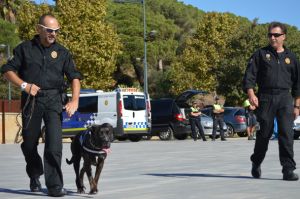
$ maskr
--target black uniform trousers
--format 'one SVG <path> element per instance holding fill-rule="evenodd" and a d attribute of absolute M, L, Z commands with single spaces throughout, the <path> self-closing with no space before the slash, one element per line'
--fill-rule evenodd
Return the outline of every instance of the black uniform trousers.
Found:
<path fill-rule="evenodd" d="M 31 105 L 32 99 L 28 105 L 25 110 L 25 116 L 22 114 L 23 129 L 22 133 L 23 137 L 23 143 L 21 144 L 21 148 L 25 157 L 26 163 L 26 171 L 30 179 L 31 178 L 37 178 L 43 174 L 43 167 L 42 160 L 38 153 L 37 148 L 41 132 L 41 122 L 43 117 L 46 128 L 45 137 L 44 162 L 45 180 L 47 188 L 52 187 L 56 185 L 63 187 L 63 178 L 61 169 L 62 149 L 62 106 L 47 97 L 39 97 L 35 99 L 35 103 L 31 121 L 28 123 L 30 117 L 24 117 L 31 114 Z M 50 96 L 61 103 L 60 94 Z M 24 95 L 22 95 L 22 108 L 26 100 Z M 28 124 L 28 128 L 24 129 L 27 125 Z"/>
<path fill-rule="evenodd" d="M 278 136 L 279 150 L 280 162 L 284 170 L 292 170 L 296 169 L 296 164 L 294 160 L 293 143 L 294 145 L 293 135 L 294 133 L 292 128 L 294 119 L 294 110 L 292 102 L 292 98 L 289 90 L 283 90 L 278 95 L 274 95 L 262 93 L 258 94 L 259 104 L 257 111 L 257 119 L 260 123 L 260 130 L 256 134 L 256 140 L 255 144 L 254 153 L 251 157 L 251 161 L 258 165 L 262 163 L 265 157 L 268 147 L 269 141 L 273 133 L 274 127 L 274 118 L 277 117 L 278 131 Z"/>
<path fill-rule="evenodd" d="M 197 140 L 197 133 L 195 129 L 195 126 L 196 124 L 199 130 L 200 136 L 201 134 L 202 139 L 205 139 L 205 137 L 202 126 L 200 121 L 202 120 L 199 119 L 190 119 L 191 128 L 193 136 L 194 139 Z"/>
<path fill-rule="evenodd" d="M 214 116 L 213 121 L 213 129 L 212 136 L 215 140 L 216 136 L 217 125 L 219 125 L 221 137 L 221 139 L 225 139 L 224 137 L 223 122 L 223 117 L 221 116 Z"/>

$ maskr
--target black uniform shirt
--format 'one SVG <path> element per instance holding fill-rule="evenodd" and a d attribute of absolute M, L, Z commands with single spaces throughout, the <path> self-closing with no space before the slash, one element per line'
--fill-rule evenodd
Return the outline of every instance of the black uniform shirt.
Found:
<path fill-rule="evenodd" d="M 251 57 L 246 70 L 243 81 L 243 90 L 246 94 L 248 89 L 255 89 L 255 82 L 257 82 L 259 88 L 270 89 L 288 89 L 292 88 L 292 97 L 300 96 L 300 66 L 298 58 L 284 46 L 284 52 L 280 58 L 275 50 L 270 46 L 259 49 L 255 52 Z"/>
<path fill-rule="evenodd" d="M 43 90 L 52 89 L 60 89 L 65 75 L 70 83 L 74 78 L 81 79 L 81 75 L 76 69 L 71 55 L 69 51 L 64 47 L 58 43 L 54 42 L 49 48 L 47 52 L 45 51 L 44 46 L 38 43 L 39 35 L 36 35 L 34 39 L 29 41 L 24 42 L 17 46 L 13 51 L 14 57 L 2 66 L 1 73 L 8 71 L 18 72 L 19 77 L 23 80 L 28 83 L 33 83 L 38 86 Z"/>

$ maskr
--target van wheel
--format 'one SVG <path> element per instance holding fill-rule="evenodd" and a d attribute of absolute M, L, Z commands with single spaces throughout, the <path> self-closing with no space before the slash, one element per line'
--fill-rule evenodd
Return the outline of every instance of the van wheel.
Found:
<path fill-rule="evenodd" d="M 178 134 L 173 136 L 175 137 L 175 138 L 179 140 L 185 140 L 188 136 L 188 134 Z"/>
<path fill-rule="evenodd" d="M 150 135 L 146 135 L 148 136 L 142 136 L 142 139 L 145 140 L 149 140 L 153 137 Z"/>
<path fill-rule="evenodd" d="M 47 127 L 43 126 L 41 132 L 41 134 L 42 142 L 45 143 L 45 132 L 46 128 Z"/>
<path fill-rule="evenodd" d="M 171 127 L 168 127 L 168 128 L 167 132 L 160 132 L 159 134 L 159 138 L 162 140 L 171 140 L 173 137 L 173 131 Z"/>
<path fill-rule="evenodd" d="M 140 135 L 128 135 L 129 140 L 133 142 L 137 142 L 141 140 L 142 136 Z"/>
<path fill-rule="evenodd" d="M 110 137 L 110 142 L 113 142 L 115 140 L 115 136 L 113 132 L 112 133 Z"/>
<path fill-rule="evenodd" d="M 116 139 L 119 141 L 126 141 L 127 139 L 127 137 L 117 137 Z"/>

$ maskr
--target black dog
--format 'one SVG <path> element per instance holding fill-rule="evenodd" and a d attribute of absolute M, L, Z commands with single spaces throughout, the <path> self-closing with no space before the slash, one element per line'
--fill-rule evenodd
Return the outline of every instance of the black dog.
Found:
<path fill-rule="evenodd" d="M 73 140 L 71 144 L 72 157 L 70 161 L 67 158 L 66 161 L 69 165 L 73 163 L 74 168 L 76 175 L 77 193 L 85 193 L 84 190 L 86 189 L 83 183 L 83 178 L 85 171 L 87 174 L 91 189 L 89 194 L 97 194 L 98 192 L 97 186 L 100 175 L 104 165 L 104 161 L 110 152 L 110 138 L 113 131 L 112 126 L 106 123 L 102 125 L 94 125 L 90 127 L 85 131 L 76 135 Z M 85 161 L 79 175 L 80 162 L 82 156 Z M 96 166 L 95 178 L 93 178 L 92 173 L 91 165 Z"/>

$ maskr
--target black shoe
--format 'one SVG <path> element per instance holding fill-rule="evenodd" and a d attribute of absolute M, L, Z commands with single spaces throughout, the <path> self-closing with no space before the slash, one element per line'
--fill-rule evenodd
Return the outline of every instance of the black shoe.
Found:
<path fill-rule="evenodd" d="M 248 140 L 254 140 L 256 139 L 252 137 L 254 136 L 250 136 L 249 135 Z"/>
<path fill-rule="evenodd" d="M 31 192 L 41 192 L 42 188 L 40 183 L 39 178 L 34 178 L 36 179 L 30 179 L 30 188 Z"/>
<path fill-rule="evenodd" d="M 203 141 L 207 141 L 207 139 L 205 138 L 203 138 Z"/>
<path fill-rule="evenodd" d="M 284 170 L 283 176 L 283 180 L 291 181 L 295 181 L 299 180 L 299 178 L 297 174 L 296 174 L 291 170 L 286 170 L 285 172 Z"/>
<path fill-rule="evenodd" d="M 194 139 L 194 141 L 197 141 L 197 139 Z"/>
<path fill-rule="evenodd" d="M 252 168 L 251 173 L 254 178 L 260 178 L 261 176 L 261 169 L 260 165 L 257 166 L 256 164 L 252 162 Z"/>
<path fill-rule="evenodd" d="M 228 140 L 224 138 L 222 139 L 220 140 L 222 141 L 226 141 Z"/>
<path fill-rule="evenodd" d="M 55 187 L 48 188 L 48 196 L 60 197 L 66 195 L 67 195 L 67 193 L 66 189 L 63 188 L 59 186 L 53 186 Z"/>
<path fill-rule="evenodd" d="M 213 137 L 211 141 L 215 141 L 215 137 L 214 139 Z"/>

